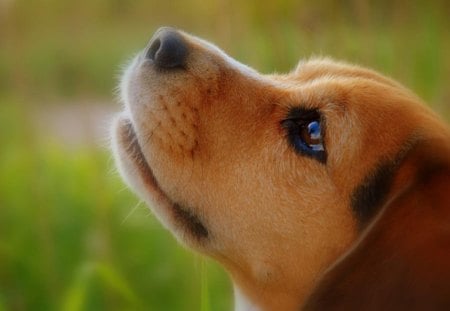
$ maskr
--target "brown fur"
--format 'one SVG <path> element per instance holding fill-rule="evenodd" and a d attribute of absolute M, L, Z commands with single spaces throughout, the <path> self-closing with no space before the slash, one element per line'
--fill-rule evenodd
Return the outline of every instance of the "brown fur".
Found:
<path fill-rule="evenodd" d="M 115 123 L 114 144 L 120 170 L 127 181 L 152 207 L 156 215 L 183 243 L 218 260 L 228 271 L 236 285 L 251 302 L 264 310 L 298 310 L 310 297 L 307 307 L 311 309 L 327 309 L 336 305 L 342 310 L 371 306 L 375 309 L 408 306 L 449 306 L 450 270 L 450 203 L 450 132 L 447 126 L 414 95 L 401 85 L 370 70 L 327 59 L 314 59 L 301 62 L 295 71 L 289 74 L 264 76 L 236 65 L 226 56 L 204 41 L 180 32 L 189 51 L 186 67 L 166 72 L 157 69 L 140 55 L 129 68 L 122 83 L 122 97 L 128 110 Z M 281 123 L 293 107 L 315 108 L 321 111 L 325 119 L 325 143 L 328 155 L 325 164 L 297 153 L 289 145 Z M 391 181 L 383 196 L 383 205 L 368 223 L 361 224 L 352 210 L 352 195 L 382 163 L 392 163 Z"/>

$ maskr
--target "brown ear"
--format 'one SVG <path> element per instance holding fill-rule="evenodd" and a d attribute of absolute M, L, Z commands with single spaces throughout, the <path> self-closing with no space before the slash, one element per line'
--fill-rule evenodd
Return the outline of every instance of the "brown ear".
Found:
<path fill-rule="evenodd" d="M 433 310 L 450 309 L 450 153 L 447 146 L 443 148 L 442 143 L 432 142 L 422 143 L 410 151 L 396 172 L 392 187 L 396 188 L 391 194 L 384 205 L 365 230 L 356 246 L 326 272 L 304 307 L 305 310 Z"/>

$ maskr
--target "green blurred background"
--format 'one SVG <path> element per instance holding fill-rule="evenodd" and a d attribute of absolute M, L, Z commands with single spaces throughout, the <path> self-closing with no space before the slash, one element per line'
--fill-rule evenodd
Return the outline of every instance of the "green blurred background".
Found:
<path fill-rule="evenodd" d="M 163 1 L 87 0 L 0 0 L 0 310 L 232 310 L 231 286 L 224 272 L 214 263 L 185 250 L 161 227 L 148 210 L 123 184 L 115 172 L 109 151 L 107 137 L 108 121 L 112 113 L 121 109 L 114 92 L 121 66 L 132 54 L 143 47 L 156 29 L 163 25 L 175 26 L 215 42 L 232 56 L 264 72 L 287 71 L 294 67 L 299 58 L 315 55 L 327 55 L 372 67 L 404 83 L 415 91 L 446 119 L 450 120 L 450 1 L 393 0 L 371 1 L 348 0 L 344 1 L 243 1 L 167 0 Z"/>

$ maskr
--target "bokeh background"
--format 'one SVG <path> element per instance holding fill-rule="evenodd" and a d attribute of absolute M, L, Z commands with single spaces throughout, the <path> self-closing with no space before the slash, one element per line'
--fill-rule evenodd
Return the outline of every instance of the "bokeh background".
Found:
<path fill-rule="evenodd" d="M 298 59 L 315 55 L 327 55 L 372 67 L 402 82 L 416 92 L 446 119 L 450 120 L 450 1 L 392 0 L 368 1 L 218 0 L 152 0 L 0 0 L 0 310 L 232 310 L 232 288 L 224 272 L 214 263 L 184 249 L 157 222 L 146 207 L 122 183 L 115 171 L 108 147 L 108 119 L 120 106 L 114 92 L 122 65 L 135 52 L 144 47 L 154 31 L 161 25 L 175 26 L 213 41 L 234 57 L 266 73 L 287 71 L 294 67 Z"/>

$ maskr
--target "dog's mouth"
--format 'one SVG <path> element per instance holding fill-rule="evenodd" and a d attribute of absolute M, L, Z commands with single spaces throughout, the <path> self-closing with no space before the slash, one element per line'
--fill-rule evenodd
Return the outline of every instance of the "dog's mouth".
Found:
<path fill-rule="evenodd" d="M 149 165 L 143 153 L 134 128 L 130 118 L 122 115 L 118 121 L 116 135 L 116 142 L 118 150 L 117 154 L 121 163 L 121 169 L 129 183 L 136 184 L 141 184 L 137 187 L 140 195 L 149 200 L 153 211 L 162 222 L 179 237 L 185 240 L 187 234 L 192 237 L 198 242 L 203 241 L 209 237 L 209 232 L 199 217 L 192 212 L 192 209 L 171 200 L 169 196 L 162 190 Z"/>

